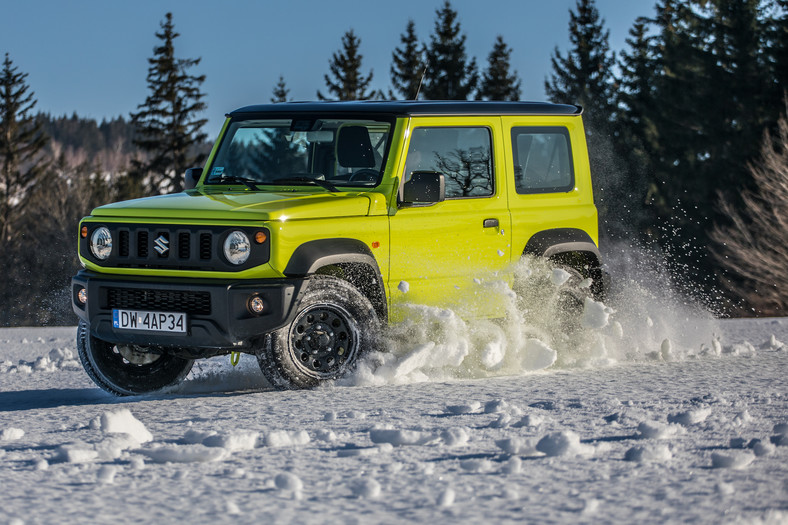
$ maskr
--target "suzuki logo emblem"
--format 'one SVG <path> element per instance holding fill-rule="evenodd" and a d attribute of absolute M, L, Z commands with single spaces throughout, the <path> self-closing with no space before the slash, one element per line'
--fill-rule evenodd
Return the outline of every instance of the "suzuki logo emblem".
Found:
<path fill-rule="evenodd" d="M 154 240 L 154 250 L 158 252 L 160 256 L 165 257 L 169 249 L 169 241 L 166 236 L 163 234 Z"/>

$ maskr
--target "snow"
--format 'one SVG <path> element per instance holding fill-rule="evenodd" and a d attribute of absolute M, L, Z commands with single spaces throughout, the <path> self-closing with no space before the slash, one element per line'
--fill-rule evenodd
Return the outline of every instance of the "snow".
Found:
<path fill-rule="evenodd" d="M 413 305 L 409 320 L 388 330 L 384 349 L 371 355 L 350 378 L 310 391 L 274 391 L 266 388 L 254 358 L 245 354 L 236 368 L 225 358 L 198 362 L 185 383 L 162 394 L 117 399 L 96 388 L 75 360 L 75 328 L 0 328 L 0 523 L 116 523 L 120 521 L 284 523 L 511 522 L 590 523 L 682 522 L 705 523 L 788 523 L 788 391 L 784 388 L 788 359 L 788 319 L 716 320 L 699 309 L 634 282 L 605 304 L 587 301 L 573 326 L 556 316 L 555 301 L 553 274 L 528 269 L 543 281 L 540 288 L 518 290 L 510 299 L 507 321 L 465 321 L 450 310 Z"/>

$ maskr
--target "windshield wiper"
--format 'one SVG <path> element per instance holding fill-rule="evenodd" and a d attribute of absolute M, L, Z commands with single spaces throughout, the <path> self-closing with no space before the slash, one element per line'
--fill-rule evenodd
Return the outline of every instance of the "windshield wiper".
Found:
<path fill-rule="evenodd" d="M 254 191 L 262 191 L 253 183 L 258 182 L 251 179 L 235 176 L 223 176 L 219 178 L 211 180 L 209 182 L 218 184 L 229 183 L 239 183 L 244 185 L 250 189 Z"/>
<path fill-rule="evenodd" d="M 283 184 L 294 183 L 298 184 L 299 183 L 315 184 L 331 192 L 339 193 L 339 191 L 336 186 L 324 180 L 316 179 L 304 176 L 294 176 L 290 177 L 279 178 L 270 182 L 275 184 L 279 183 Z"/>

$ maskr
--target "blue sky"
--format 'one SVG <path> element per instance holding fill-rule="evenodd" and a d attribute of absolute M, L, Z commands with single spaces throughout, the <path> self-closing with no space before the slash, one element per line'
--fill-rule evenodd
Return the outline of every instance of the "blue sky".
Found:
<path fill-rule="evenodd" d="M 294 100 L 313 100 L 318 89 L 325 91 L 324 78 L 332 54 L 340 48 L 342 34 L 352 28 L 361 39 L 364 72 L 372 68 L 374 88 L 388 88 L 391 54 L 411 17 L 421 40 L 426 42 L 433 29 L 436 11 L 444 0 L 400 0 L 393 2 L 346 0 L 302 0 L 298 2 L 235 0 L 221 2 L 201 0 L 77 1 L 29 0 L 4 2 L 0 24 L 0 55 L 7 52 L 20 71 L 29 73 L 28 82 L 38 98 L 38 109 L 57 115 L 73 113 L 98 119 L 130 114 L 146 97 L 147 60 L 158 41 L 154 36 L 166 12 L 171 10 L 179 37 L 176 41 L 176 56 L 203 59 L 192 73 L 207 75 L 203 88 L 208 103 L 206 132 L 212 137 L 217 134 L 225 113 L 240 106 L 268 102 L 279 75 L 283 75 Z M 467 51 L 483 67 L 498 33 L 513 50 L 512 63 L 523 81 L 523 100 L 545 100 L 543 83 L 550 70 L 550 55 L 556 46 L 563 51 L 568 47 L 569 9 L 575 7 L 575 0 L 452 0 L 467 39 Z M 624 49 L 628 31 L 637 16 L 653 16 L 655 0 L 597 0 L 597 6 L 610 32 L 611 48 Z"/>

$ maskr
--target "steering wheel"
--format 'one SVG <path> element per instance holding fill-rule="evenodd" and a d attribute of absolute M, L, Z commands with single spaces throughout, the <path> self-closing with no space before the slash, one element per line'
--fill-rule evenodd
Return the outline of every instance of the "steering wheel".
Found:
<path fill-rule="evenodd" d="M 373 182 L 378 179 L 379 174 L 378 170 L 368 168 L 364 168 L 359 170 L 354 173 L 348 178 L 348 182 L 351 182 L 355 180 L 360 180 L 364 182 Z"/>

